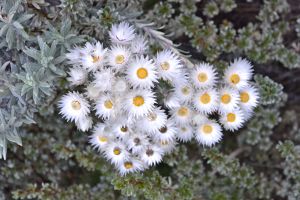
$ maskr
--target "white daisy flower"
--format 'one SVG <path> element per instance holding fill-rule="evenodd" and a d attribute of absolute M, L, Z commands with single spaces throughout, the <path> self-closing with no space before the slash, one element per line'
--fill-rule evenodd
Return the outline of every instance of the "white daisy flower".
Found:
<path fill-rule="evenodd" d="M 243 124 L 245 120 L 244 117 L 244 115 L 240 109 L 236 109 L 236 110 L 228 112 L 225 112 L 221 114 L 220 119 L 221 124 L 223 125 L 226 130 L 234 131 L 237 130 L 242 127 Z"/>
<path fill-rule="evenodd" d="M 146 115 L 152 111 L 153 111 L 154 107 L 155 99 L 153 92 L 150 90 L 136 90 L 138 91 L 133 91 L 128 94 L 125 98 L 123 104 L 124 109 L 130 116 L 137 117 L 141 117 Z"/>
<path fill-rule="evenodd" d="M 119 95 L 123 93 L 127 92 L 130 87 L 127 83 L 127 82 L 124 78 L 120 77 L 116 77 L 115 81 L 112 84 L 112 91 L 117 95 Z"/>
<path fill-rule="evenodd" d="M 87 117 L 80 118 L 80 119 L 75 122 L 76 125 L 78 129 L 84 132 L 88 131 L 92 126 L 92 118 L 87 116 Z"/>
<path fill-rule="evenodd" d="M 163 150 L 159 147 L 155 145 L 150 145 L 145 148 L 145 149 L 141 154 L 140 156 L 142 161 L 148 165 L 148 166 L 152 166 L 157 164 L 161 162 L 162 160 L 163 154 L 164 154 Z"/>
<path fill-rule="evenodd" d="M 158 74 L 162 79 L 167 80 L 172 80 L 176 78 L 181 71 L 180 68 L 182 68 L 182 65 L 180 60 L 179 57 L 170 50 L 164 50 L 160 52 L 159 52 L 156 57 L 156 63 Z"/>
<path fill-rule="evenodd" d="M 181 105 L 179 97 L 173 92 L 169 92 L 167 95 L 163 100 L 164 105 L 168 108 L 171 109 L 178 107 Z"/>
<path fill-rule="evenodd" d="M 217 73 L 213 66 L 209 64 L 205 63 L 201 63 L 198 65 L 196 65 L 196 68 L 190 72 L 190 76 L 195 87 L 197 88 L 201 88 L 214 87 L 217 81 Z"/>
<path fill-rule="evenodd" d="M 259 95 L 257 88 L 256 88 L 253 86 L 250 85 L 240 90 L 240 105 L 243 110 L 250 111 L 257 106 L 258 103 Z"/>
<path fill-rule="evenodd" d="M 86 92 L 85 90 L 85 95 L 91 100 L 97 100 L 100 96 L 102 94 L 100 90 L 98 90 L 100 89 L 96 87 L 94 83 L 91 83 L 85 88 Z"/>
<path fill-rule="evenodd" d="M 138 129 L 143 131 L 149 133 L 150 135 L 154 133 L 164 126 L 166 125 L 167 120 L 167 116 L 164 111 L 160 108 L 155 107 L 154 110 L 147 115 L 138 120 L 138 124 L 136 125 Z"/>
<path fill-rule="evenodd" d="M 117 102 L 114 98 L 109 95 L 102 95 L 97 101 L 95 107 L 97 117 L 98 116 L 104 118 L 102 119 L 107 119 L 114 118 L 116 115 L 119 109 L 117 108 L 119 107 Z"/>
<path fill-rule="evenodd" d="M 222 130 L 220 125 L 214 121 L 213 120 L 209 120 L 201 124 L 196 128 L 195 135 L 196 140 L 201 144 L 208 146 L 211 146 L 219 142 L 222 138 Z"/>
<path fill-rule="evenodd" d="M 127 123 L 123 122 L 123 123 L 119 121 L 114 124 L 113 125 L 113 132 L 115 135 L 117 137 L 121 139 L 127 140 L 128 136 L 129 138 L 132 131 L 131 130 L 131 126 Z"/>
<path fill-rule="evenodd" d="M 127 138 L 126 142 L 129 150 L 131 150 L 133 154 L 139 154 L 145 149 L 148 144 L 149 146 L 149 141 L 145 134 L 140 134 L 139 132 L 135 134 L 133 134 L 128 138 Z"/>
<path fill-rule="evenodd" d="M 165 154 L 168 154 L 172 152 L 175 148 L 177 143 L 176 144 L 175 138 L 169 141 L 165 140 L 160 140 L 156 141 L 157 146 L 161 148 Z"/>
<path fill-rule="evenodd" d="M 192 125 L 196 125 L 196 126 L 202 123 L 203 123 L 203 122 L 208 120 L 207 115 L 204 114 L 197 111 L 194 111 L 193 116 L 191 121 L 192 123 Z"/>
<path fill-rule="evenodd" d="M 71 64 L 82 64 L 82 58 L 85 54 L 85 53 L 84 49 L 79 47 L 76 47 L 74 48 L 68 51 L 70 52 L 66 54 L 66 58 L 68 59 L 68 63 Z"/>
<path fill-rule="evenodd" d="M 113 43 L 121 44 L 125 44 L 125 45 L 130 43 L 135 37 L 135 32 L 134 27 L 125 22 L 122 22 L 119 24 L 112 25 L 111 29 L 109 33 L 110 38 Z"/>
<path fill-rule="evenodd" d="M 129 158 L 127 159 L 123 162 L 118 165 L 117 166 L 119 173 L 123 176 L 129 173 L 131 173 L 140 171 L 144 170 L 145 166 L 144 165 L 140 160 L 133 158 Z"/>
<path fill-rule="evenodd" d="M 222 87 L 219 91 L 219 95 L 220 100 L 219 111 L 220 113 L 228 111 L 231 111 L 237 108 L 240 100 L 238 91 L 230 87 Z"/>
<path fill-rule="evenodd" d="M 173 120 L 174 120 L 176 124 L 181 125 L 182 125 L 186 124 L 190 122 L 192 118 L 193 111 L 190 107 L 190 106 L 185 104 L 179 107 L 175 108 L 170 111 L 172 113 L 171 116 Z"/>
<path fill-rule="evenodd" d="M 148 49 L 148 47 L 147 40 L 142 36 L 137 36 L 131 43 L 131 50 L 133 54 L 141 54 L 145 53 Z"/>
<path fill-rule="evenodd" d="M 219 99 L 218 94 L 216 90 L 212 88 L 208 88 L 208 89 L 201 90 L 197 93 L 195 95 L 193 99 L 193 103 L 195 108 L 200 112 L 204 114 L 210 114 L 215 111 L 217 110 L 219 103 Z"/>
<path fill-rule="evenodd" d="M 118 165 L 118 164 L 122 163 L 127 159 L 128 159 L 130 154 L 129 153 L 126 149 L 125 145 L 119 142 L 113 142 L 108 145 L 107 146 L 104 152 L 104 156 L 114 164 Z"/>
<path fill-rule="evenodd" d="M 58 107 L 59 105 L 60 110 L 60 114 L 68 121 L 77 121 L 81 118 L 83 118 L 87 116 L 90 112 L 89 108 L 90 106 L 88 102 L 80 93 L 76 92 L 69 92 L 69 93 L 63 96 L 59 102 Z"/>
<path fill-rule="evenodd" d="M 69 69 L 71 70 L 68 72 L 69 76 L 67 79 L 70 83 L 71 85 L 75 85 L 75 86 L 84 84 L 86 82 L 88 73 L 86 70 L 81 67 L 77 66 L 74 67 Z"/>
<path fill-rule="evenodd" d="M 177 127 L 176 138 L 181 142 L 186 142 L 190 141 L 193 137 L 193 129 L 191 125 L 187 124 L 186 125 L 182 125 Z"/>
<path fill-rule="evenodd" d="M 95 127 L 91 136 L 89 136 L 89 144 L 90 142 L 92 146 L 100 151 L 103 151 L 106 146 L 110 143 L 114 141 L 113 140 L 109 131 L 108 133 L 107 127 L 104 125 L 106 124 L 98 123 Z"/>
<path fill-rule="evenodd" d="M 248 81 L 251 79 L 253 71 L 252 66 L 248 60 L 239 58 L 240 59 L 235 59 L 225 71 L 224 74 L 224 81 L 231 86 L 238 89 L 242 89 L 244 87 L 248 85 Z"/>
<path fill-rule="evenodd" d="M 118 45 L 111 47 L 111 49 L 109 53 L 108 58 L 109 64 L 113 67 L 118 71 L 121 70 L 124 65 L 126 65 L 130 58 L 131 53 L 126 47 Z"/>
<path fill-rule="evenodd" d="M 176 87 L 174 93 L 175 91 L 175 94 L 178 98 L 181 103 L 186 103 L 190 101 L 191 101 L 192 98 L 194 93 L 194 89 L 188 84 L 183 84 L 185 85 L 180 85 Z"/>
<path fill-rule="evenodd" d="M 95 78 L 93 82 L 95 87 L 102 92 L 111 90 L 112 85 L 115 81 L 115 77 L 114 74 L 111 69 L 103 69 L 103 70 L 95 72 L 94 74 L 94 78 Z"/>
<path fill-rule="evenodd" d="M 157 82 L 157 80 L 156 71 L 154 70 L 155 66 L 153 65 L 153 61 L 151 60 L 147 57 L 141 56 L 142 57 L 137 57 L 132 60 L 132 62 L 130 62 L 126 72 L 127 78 L 130 84 L 135 88 L 148 88 L 153 87 L 155 82 Z"/>
<path fill-rule="evenodd" d="M 82 58 L 82 63 L 83 67 L 87 69 L 89 72 L 92 71 L 94 72 L 104 66 L 105 64 L 107 49 L 103 48 L 102 44 L 99 42 L 98 42 L 94 45 L 87 43 L 84 49 L 85 53 L 83 57 Z"/>
<path fill-rule="evenodd" d="M 175 139 L 175 135 L 177 131 L 177 129 L 173 120 L 168 120 L 165 126 L 161 127 L 159 130 L 154 133 L 154 136 L 155 140 L 160 141 L 173 141 Z"/>

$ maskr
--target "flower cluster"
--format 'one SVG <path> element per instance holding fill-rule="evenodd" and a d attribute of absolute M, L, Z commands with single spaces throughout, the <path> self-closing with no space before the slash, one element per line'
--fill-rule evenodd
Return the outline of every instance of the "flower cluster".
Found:
<path fill-rule="evenodd" d="M 113 25 L 109 34 L 111 45 L 105 48 L 100 42 L 88 43 L 83 47 L 76 47 L 67 54 L 68 61 L 74 67 L 70 68 L 68 80 L 72 86 L 84 85 L 84 93 L 70 92 L 63 96 L 59 103 L 60 112 L 67 121 L 74 121 L 79 130 L 86 131 L 93 127 L 93 120 L 91 112 L 95 113 L 98 121 L 93 129 L 93 133 L 90 137 L 90 143 L 102 153 L 109 161 L 115 165 L 122 176 L 130 172 L 141 171 L 162 161 L 163 156 L 171 152 L 178 141 L 185 142 L 195 139 L 199 144 L 211 146 L 218 142 L 222 139 L 222 125 L 225 130 L 234 131 L 242 127 L 243 123 L 252 116 L 253 108 L 258 104 L 258 91 L 250 82 L 253 71 L 251 64 L 244 59 L 235 59 L 224 72 L 223 78 L 219 78 L 216 70 L 211 64 L 201 63 L 190 69 L 184 66 L 178 55 L 168 49 L 159 52 L 152 59 L 149 54 L 147 41 L 135 32 L 134 28 L 127 23 Z"/>

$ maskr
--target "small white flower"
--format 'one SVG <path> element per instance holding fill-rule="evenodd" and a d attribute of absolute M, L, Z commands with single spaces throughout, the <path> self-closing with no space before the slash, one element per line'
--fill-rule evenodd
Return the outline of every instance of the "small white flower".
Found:
<path fill-rule="evenodd" d="M 182 142 L 186 142 L 190 141 L 193 137 L 193 129 L 191 125 L 187 124 L 186 125 L 182 125 L 177 127 L 176 137 L 177 139 L 178 140 Z"/>
<path fill-rule="evenodd" d="M 129 93 L 125 98 L 123 104 L 124 110 L 131 116 L 136 117 L 140 117 L 145 116 L 152 111 L 153 111 L 154 107 L 155 99 L 153 92 L 150 90 L 137 90 Z"/>
<path fill-rule="evenodd" d="M 192 124 L 197 126 L 205 121 L 206 121 L 208 120 L 207 115 L 204 114 L 197 111 L 196 110 L 193 114 L 193 116 L 192 121 L 191 119 Z"/>
<path fill-rule="evenodd" d="M 125 122 L 125 121 L 120 120 L 120 121 L 115 122 L 117 123 L 112 124 L 113 128 L 113 132 L 115 136 L 121 138 L 119 139 L 124 139 L 126 141 L 129 136 L 130 138 L 131 131 L 132 133 L 130 124 Z"/>
<path fill-rule="evenodd" d="M 181 71 L 180 68 L 182 68 L 182 65 L 178 56 L 174 54 L 171 50 L 164 50 L 160 52 L 159 52 L 156 57 L 156 63 L 158 74 L 160 77 L 166 80 L 172 80 L 176 78 L 177 78 Z"/>
<path fill-rule="evenodd" d="M 66 54 L 67 60 L 68 58 L 68 63 L 73 64 L 82 64 L 82 58 L 85 54 L 85 53 L 84 49 L 79 47 L 76 47 L 74 48 L 68 51 L 70 52 Z"/>
<path fill-rule="evenodd" d="M 127 138 L 126 142 L 128 146 L 128 149 L 132 151 L 133 154 L 139 154 L 145 149 L 148 144 L 149 146 L 149 141 L 146 135 L 142 134 L 139 132 L 138 132 L 135 134 L 129 135 L 131 136 Z"/>
<path fill-rule="evenodd" d="M 83 117 L 85 118 L 80 118 L 79 120 L 75 122 L 78 129 L 84 132 L 88 131 L 92 126 L 92 118 L 90 117 Z"/>
<path fill-rule="evenodd" d="M 248 60 L 239 58 L 240 59 L 235 59 L 225 71 L 224 74 L 224 81 L 231 86 L 238 89 L 242 89 L 244 87 L 248 85 L 248 81 L 251 79 L 253 71 L 252 66 Z"/>
<path fill-rule="evenodd" d="M 141 154 L 140 156 L 142 161 L 146 163 L 148 166 L 152 166 L 157 164 L 161 162 L 162 161 L 162 157 L 164 153 L 162 149 L 159 147 L 155 145 L 150 145 L 145 148 L 145 149 Z"/>
<path fill-rule="evenodd" d="M 140 160 L 133 158 L 129 158 L 127 159 L 118 165 L 117 166 L 119 173 L 123 176 L 129 173 L 137 172 L 140 171 L 144 170 L 145 166 L 144 165 Z"/>
<path fill-rule="evenodd" d="M 116 77 L 115 81 L 112 84 L 112 91 L 117 95 L 121 95 L 123 93 L 127 92 L 130 86 L 127 83 L 125 79 L 126 78 Z"/>
<path fill-rule="evenodd" d="M 178 98 L 181 103 L 186 103 L 190 101 L 191 101 L 192 98 L 194 94 L 194 89 L 188 84 L 181 84 L 183 85 L 178 85 L 175 89 L 175 94 Z"/>
<path fill-rule="evenodd" d="M 82 63 L 83 67 L 87 69 L 88 71 L 92 71 L 94 72 L 104 66 L 105 64 L 107 49 L 103 48 L 102 44 L 99 42 L 98 41 L 95 45 L 88 43 L 86 45 L 84 49 L 85 52 L 83 57 L 82 58 Z"/>
<path fill-rule="evenodd" d="M 105 125 L 100 123 L 96 125 L 91 136 L 89 136 L 89 144 L 90 142 L 92 146 L 100 151 L 103 151 L 107 145 L 113 141 L 113 140 L 110 133 L 108 131 Z"/>
<path fill-rule="evenodd" d="M 224 87 L 220 89 L 219 92 L 220 103 L 219 110 L 220 113 L 228 111 L 231 111 L 237 108 L 240 100 L 238 91 L 230 87 Z"/>
<path fill-rule="evenodd" d="M 96 111 L 96 115 L 103 118 L 104 119 L 110 119 L 111 117 L 114 118 L 117 113 L 118 109 L 118 102 L 113 98 L 109 95 L 103 95 L 96 101 L 96 105 L 95 107 Z"/>
<path fill-rule="evenodd" d="M 165 126 L 161 127 L 159 130 L 154 133 L 154 136 L 155 140 L 160 141 L 165 141 L 169 142 L 174 140 L 175 139 L 175 135 L 177 131 L 177 129 L 173 120 L 168 120 Z"/>
<path fill-rule="evenodd" d="M 201 124 L 196 128 L 195 135 L 196 140 L 201 144 L 208 146 L 211 146 L 219 142 L 222 138 L 222 134 L 221 130 L 222 130 L 220 125 L 214 121 L 210 120 L 207 121 Z"/>
<path fill-rule="evenodd" d="M 77 121 L 81 118 L 83 118 L 87 116 L 90 112 L 89 108 L 90 106 L 88 102 L 80 93 L 76 92 L 69 92 L 69 93 L 63 96 L 59 102 L 58 107 L 59 105 L 60 110 L 60 114 L 68 121 Z"/>
<path fill-rule="evenodd" d="M 201 90 L 197 93 L 195 95 L 193 99 L 193 103 L 195 108 L 200 112 L 204 114 L 210 114 L 215 111 L 217 110 L 219 103 L 219 99 L 218 94 L 216 90 L 212 88 L 208 88 L 208 89 Z"/>
<path fill-rule="evenodd" d="M 122 44 L 129 44 L 135 37 L 135 33 L 134 27 L 125 22 L 122 22 L 119 24 L 112 25 L 112 27 L 109 33 L 110 38 L 113 43 Z"/>
<path fill-rule="evenodd" d="M 167 120 L 167 116 L 163 110 L 159 108 L 155 107 L 154 110 L 147 115 L 138 120 L 138 124 L 135 126 L 137 126 L 139 130 L 141 130 L 150 134 L 150 135 L 154 133 L 164 126 L 166 125 Z"/>
<path fill-rule="evenodd" d="M 101 93 L 101 91 L 96 87 L 94 83 L 91 83 L 85 88 L 86 92 L 85 90 L 85 95 L 91 100 L 96 100 L 100 97 Z"/>
<path fill-rule="evenodd" d="M 113 67 L 118 71 L 120 71 L 124 65 L 126 65 L 129 59 L 131 54 L 129 50 L 125 47 L 123 46 L 117 45 L 112 47 L 111 48 L 111 49 L 108 56 L 109 64 Z"/>
<path fill-rule="evenodd" d="M 135 88 L 149 88 L 153 87 L 155 82 L 157 82 L 157 80 L 156 71 L 154 70 L 155 66 L 153 65 L 153 61 L 151 60 L 147 57 L 141 56 L 142 57 L 137 57 L 132 60 L 129 64 L 126 72 L 127 78 L 130 84 Z"/>
<path fill-rule="evenodd" d="M 250 111 L 257 106 L 258 102 L 259 96 L 258 90 L 253 86 L 250 85 L 240 90 L 240 105 L 243 110 Z"/>
<path fill-rule="evenodd" d="M 232 131 L 237 130 L 242 127 L 243 124 L 245 120 L 244 117 L 244 115 L 240 109 L 236 109 L 236 110 L 228 112 L 221 114 L 220 121 L 223 125 L 226 130 L 228 130 Z"/>
<path fill-rule="evenodd" d="M 129 158 L 129 153 L 126 149 L 125 145 L 119 142 L 111 142 L 106 148 L 104 152 L 104 156 L 114 164 L 118 165 L 118 164 L 122 163 L 127 159 Z"/>
<path fill-rule="evenodd" d="M 87 75 L 88 75 L 87 71 L 81 67 L 77 66 L 76 66 L 72 68 L 71 68 L 69 72 L 68 71 L 69 77 L 67 79 L 70 83 L 72 85 L 81 85 L 85 83 L 87 79 Z"/>
<path fill-rule="evenodd" d="M 192 117 L 193 111 L 190 107 L 189 105 L 182 105 L 182 106 L 175 108 L 171 110 L 172 115 L 171 115 L 175 122 L 176 123 L 179 125 L 183 125 L 189 123 L 191 121 Z"/>
<path fill-rule="evenodd" d="M 195 69 L 190 72 L 190 75 L 193 83 L 196 88 L 201 88 L 214 87 L 217 81 L 217 73 L 213 66 L 209 64 L 205 63 L 199 63 L 201 64 L 197 65 Z"/>
<path fill-rule="evenodd" d="M 164 105 L 168 108 L 171 109 L 178 107 L 181 105 L 179 97 L 173 92 L 170 92 L 163 100 Z"/>
<path fill-rule="evenodd" d="M 164 140 L 160 140 L 156 141 L 156 144 L 162 149 L 165 154 L 169 154 L 170 153 L 175 149 L 176 145 L 176 143 L 175 138 L 169 141 Z"/>
<path fill-rule="evenodd" d="M 102 71 L 98 71 L 94 73 L 94 76 L 95 78 L 93 82 L 95 87 L 102 92 L 106 91 L 111 90 L 112 85 L 115 81 L 114 73 L 113 73 L 111 69 L 103 69 Z"/>
<path fill-rule="evenodd" d="M 131 45 L 131 49 L 132 53 L 137 54 L 141 54 L 145 53 L 148 49 L 148 45 L 147 42 L 143 36 L 138 36 L 132 41 Z"/>

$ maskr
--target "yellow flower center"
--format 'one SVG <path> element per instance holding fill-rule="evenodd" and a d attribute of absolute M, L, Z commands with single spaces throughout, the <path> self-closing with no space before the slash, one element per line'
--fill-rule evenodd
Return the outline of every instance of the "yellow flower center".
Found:
<path fill-rule="evenodd" d="M 92 58 L 92 62 L 95 63 L 99 61 L 100 60 L 100 56 L 91 55 L 93 56 L 91 56 Z"/>
<path fill-rule="evenodd" d="M 117 146 L 115 149 L 114 147 L 113 153 L 116 155 L 120 155 L 121 151 Z"/>
<path fill-rule="evenodd" d="M 212 133 L 213 129 L 214 128 L 210 125 L 204 125 L 202 128 L 202 129 L 205 134 L 209 134 Z"/>
<path fill-rule="evenodd" d="M 234 122 L 236 119 L 236 115 L 233 113 L 228 113 L 227 116 L 227 121 L 230 122 Z"/>
<path fill-rule="evenodd" d="M 114 108 L 113 107 L 113 104 L 111 100 L 106 100 L 104 103 L 105 108 L 110 109 Z"/>
<path fill-rule="evenodd" d="M 184 132 L 188 131 L 187 130 L 187 128 L 185 127 L 181 127 L 181 131 Z"/>
<path fill-rule="evenodd" d="M 107 137 L 102 136 L 98 136 L 98 140 L 101 142 L 103 142 L 103 143 L 108 141 Z"/>
<path fill-rule="evenodd" d="M 75 110 L 80 110 L 81 106 L 80 102 L 76 100 L 75 100 L 71 102 L 71 107 Z"/>
<path fill-rule="evenodd" d="M 125 60 L 125 57 L 122 55 L 117 55 L 115 59 L 115 62 L 118 64 L 123 64 Z"/>
<path fill-rule="evenodd" d="M 137 96 L 133 98 L 133 104 L 138 107 L 143 105 L 144 103 L 144 98 L 141 96 Z"/>
<path fill-rule="evenodd" d="M 155 113 L 151 113 L 147 116 L 149 121 L 155 121 L 157 119 L 157 115 Z"/>
<path fill-rule="evenodd" d="M 137 74 L 138 78 L 143 79 L 144 79 L 148 76 L 148 72 L 147 69 L 143 68 L 139 68 L 137 71 Z"/>
<path fill-rule="evenodd" d="M 203 93 L 205 94 L 201 95 L 200 99 L 201 103 L 206 104 L 208 104 L 211 100 L 211 98 L 209 94 L 207 93 Z"/>
<path fill-rule="evenodd" d="M 168 62 L 164 62 L 160 64 L 161 68 L 166 71 L 167 70 L 169 70 L 170 66 L 170 64 Z"/>
<path fill-rule="evenodd" d="M 242 103 L 247 103 L 249 101 L 250 97 L 248 93 L 246 92 L 241 92 L 240 94 L 240 98 Z"/>
<path fill-rule="evenodd" d="M 181 91 L 184 95 L 189 95 L 190 91 L 189 87 L 186 86 L 182 88 Z"/>
<path fill-rule="evenodd" d="M 224 94 L 223 96 L 222 94 L 221 101 L 223 104 L 228 104 L 231 100 L 231 96 L 228 94 Z"/>
<path fill-rule="evenodd" d="M 128 131 L 128 127 L 127 126 L 123 126 L 119 129 L 123 132 L 127 132 Z"/>
<path fill-rule="evenodd" d="M 161 141 L 161 145 L 168 145 L 169 144 L 168 141 Z"/>
<path fill-rule="evenodd" d="M 237 74 L 233 74 L 232 76 L 231 74 L 230 81 L 230 82 L 234 84 L 238 84 L 240 81 L 240 76 Z"/>
<path fill-rule="evenodd" d="M 206 82 L 208 78 L 207 74 L 202 72 L 198 74 L 198 81 L 202 83 Z"/>
<path fill-rule="evenodd" d="M 188 108 L 184 107 L 180 107 L 182 108 L 178 109 L 177 113 L 178 115 L 184 117 L 182 116 L 186 116 L 190 113 L 189 112 Z"/>
<path fill-rule="evenodd" d="M 126 169 L 131 169 L 133 167 L 133 163 L 131 162 L 126 162 L 125 161 L 124 166 Z"/>

